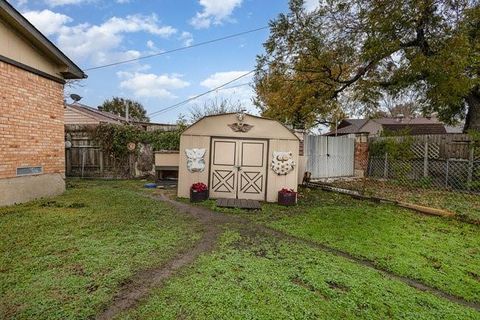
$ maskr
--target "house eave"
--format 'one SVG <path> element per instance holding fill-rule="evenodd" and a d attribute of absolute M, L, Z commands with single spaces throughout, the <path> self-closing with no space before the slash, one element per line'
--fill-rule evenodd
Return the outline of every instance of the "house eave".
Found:
<path fill-rule="evenodd" d="M 2 18 L 16 29 L 36 47 L 58 64 L 64 66 L 65 70 L 61 74 L 64 79 L 84 79 L 88 76 L 71 60 L 47 38 L 37 29 L 10 4 L 6 1 L 0 0 L 0 16 Z"/>

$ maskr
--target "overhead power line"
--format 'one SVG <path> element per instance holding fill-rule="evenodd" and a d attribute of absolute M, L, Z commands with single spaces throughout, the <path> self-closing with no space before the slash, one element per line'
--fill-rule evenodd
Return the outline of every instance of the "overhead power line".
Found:
<path fill-rule="evenodd" d="M 223 87 L 225 87 L 232 83 L 237 81 L 255 72 L 257 70 L 252 70 L 239 76 L 214 88 L 205 92 L 201 93 L 197 95 L 182 101 L 165 108 L 159 110 L 154 112 L 153 112 L 147 116 L 151 118 L 155 117 L 161 114 L 179 107 L 189 102 L 197 99 L 210 93 L 214 92 L 223 88 L 228 89 Z M 251 83 L 245 83 L 235 86 L 230 87 L 228 88 L 233 88 L 249 84 Z"/>
<path fill-rule="evenodd" d="M 120 61 L 88 68 L 84 69 L 86 71 L 91 71 L 105 68 L 137 61 L 159 56 L 168 54 L 189 49 L 229 39 L 256 32 L 270 28 L 269 26 L 265 26 L 259 28 L 247 30 L 239 33 L 233 34 L 218 38 L 202 42 L 187 46 L 185 46 L 173 49 L 152 54 L 130 59 Z"/>
<path fill-rule="evenodd" d="M 250 85 L 254 82 L 246 82 L 248 83 L 243 83 L 236 85 L 225 87 L 218 89 L 218 91 L 223 90 L 233 89 L 239 87 Z"/>

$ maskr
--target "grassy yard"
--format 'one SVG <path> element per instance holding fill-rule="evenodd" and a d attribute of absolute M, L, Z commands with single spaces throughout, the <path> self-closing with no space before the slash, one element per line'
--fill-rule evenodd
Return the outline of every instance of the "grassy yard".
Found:
<path fill-rule="evenodd" d="M 20 318 L 25 319 L 84 319 L 93 316 L 110 301 L 119 285 L 127 280 L 137 270 L 160 264 L 181 249 L 187 247 L 199 234 L 194 221 L 181 218 L 165 205 L 138 195 L 131 187 L 139 183 L 121 182 L 86 182 L 74 181 L 63 196 L 0 209 L 0 319 Z"/>
<path fill-rule="evenodd" d="M 225 211 L 246 218 L 246 222 L 231 219 L 218 226 L 221 236 L 213 252 L 203 253 L 192 265 L 180 270 L 133 308 L 119 315 L 124 319 L 447 319 L 480 319 L 480 312 L 412 287 L 399 280 L 391 279 L 375 269 L 283 236 L 274 237 L 257 226 L 263 225 L 309 241 L 326 245 L 372 261 L 380 268 L 421 282 L 472 302 L 480 303 L 480 247 L 479 226 L 451 219 L 426 216 L 392 206 L 375 204 L 332 193 L 313 190 L 304 193 L 299 205 L 291 209 L 265 203 L 261 212 Z M 137 271 L 164 266 L 179 252 L 188 252 L 204 231 L 206 223 L 187 218 L 165 204 L 141 195 L 160 192 L 142 189 L 142 181 L 88 181 L 72 180 L 65 194 L 58 197 L 0 209 L 0 319 L 78 319 L 93 318 L 109 305 L 119 290 Z M 213 200 L 202 205 L 218 211 Z"/>
<path fill-rule="evenodd" d="M 448 210 L 457 214 L 458 218 L 475 223 L 480 224 L 480 196 L 477 194 L 471 194 L 459 192 L 451 192 L 443 190 L 439 190 L 424 188 L 407 187 L 387 181 L 371 180 L 367 180 L 364 188 L 363 182 L 359 180 L 349 181 L 340 181 L 332 182 L 332 185 L 337 187 L 360 191 L 364 191 L 365 195 L 400 201 Z"/>
<path fill-rule="evenodd" d="M 154 292 L 151 297 L 138 308 L 123 315 L 120 319 L 382 319 L 478 319 L 479 315 L 474 310 L 457 305 L 427 293 L 420 292 L 403 283 L 387 279 L 378 272 L 343 259 L 305 246 L 272 238 L 265 235 L 244 235 L 234 231 L 227 231 L 222 237 L 219 249 L 215 253 L 201 257 L 199 261 L 180 276 L 170 280 L 165 287 Z"/>
<path fill-rule="evenodd" d="M 380 205 L 365 201 L 355 200 L 348 196 L 316 190 L 306 189 L 298 207 L 287 208 L 272 204 L 264 205 L 261 213 L 246 213 L 240 210 L 228 210 L 246 216 L 253 220 L 292 235 L 317 242 L 349 253 L 357 257 L 364 258 L 372 261 L 381 268 L 419 281 L 470 301 L 480 302 L 480 227 L 452 219 L 428 216 L 390 205 Z M 218 210 L 212 200 L 204 204 Z"/>

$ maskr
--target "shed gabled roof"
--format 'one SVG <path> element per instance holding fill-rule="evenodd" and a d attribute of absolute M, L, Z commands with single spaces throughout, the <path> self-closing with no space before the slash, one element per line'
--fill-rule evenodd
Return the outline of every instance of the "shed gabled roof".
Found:
<path fill-rule="evenodd" d="M 205 116 L 186 128 L 182 134 L 187 135 L 219 136 L 236 138 L 240 137 L 253 138 L 278 139 L 291 139 L 300 140 L 290 129 L 280 122 L 276 120 L 249 114 L 245 114 L 245 123 L 253 125 L 253 128 L 247 132 L 237 133 L 227 126 L 228 125 L 239 121 L 236 119 L 237 113 L 225 113 L 223 114 L 211 115 Z"/>
<path fill-rule="evenodd" d="M 88 76 L 71 60 L 36 28 L 22 15 L 11 5 L 6 0 L 0 0 L 0 18 L 2 18 L 16 29 L 41 51 L 60 65 L 64 65 L 67 69 L 62 73 L 63 79 L 82 79 Z"/>

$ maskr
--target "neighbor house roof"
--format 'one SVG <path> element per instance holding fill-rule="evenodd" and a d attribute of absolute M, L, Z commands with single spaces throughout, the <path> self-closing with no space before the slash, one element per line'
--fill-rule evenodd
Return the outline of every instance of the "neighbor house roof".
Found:
<path fill-rule="evenodd" d="M 367 123 L 369 119 L 344 119 L 337 128 L 336 133 L 339 134 L 343 135 L 348 134 L 352 134 L 360 132 L 360 128 L 365 124 Z M 335 134 L 334 130 L 332 133 Z"/>
<path fill-rule="evenodd" d="M 64 79 L 82 79 L 88 76 L 71 60 L 24 17 L 12 6 L 6 0 L 0 0 L 0 18 L 16 29 L 21 35 L 29 40 L 37 49 L 41 51 L 52 60 L 57 62 L 60 65 L 65 66 L 65 70 L 60 73 Z"/>
<path fill-rule="evenodd" d="M 383 125 L 387 125 L 392 124 L 392 125 L 399 124 L 399 125 L 404 124 L 414 125 L 419 124 L 443 124 L 435 117 L 411 117 L 413 118 L 408 117 L 404 118 L 392 117 L 386 117 L 382 118 L 372 119 L 371 120 L 381 124 Z"/>
<path fill-rule="evenodd" d="M 391 131 L 395 132 L 405 130 L 409 130 L 410 134 L 414 135 L 431 134 L 442 134 L 447 132 L 444 124 L 435 117 L 418 117 L 410 118 L 386 117 L 385 118 L 371 119 L 343 119 L 336 131 L 334 129 L 325 135 L 338 135 L 355 134 L 364 132 L 368 132 L 368 128 L 367 124 L 374 122 L 381 126 L 383 130 Z"/>
<path fill-rule="evenodd" d="M 114 123 L 121 124 L 126 122 L 125 118 L 114 114 L 109 112 L 101 111 L 95 108 L 76 102 L 77 103 L 67 104 L 67 107 L 69 107 L 77 111 L 85 114 L 90 116 L 94 118 L 100 122 L 107 123 Z"/>
<path fill-rule="evenodd" d="M 384 131 L 393 132 L 398 132 L 405 131 L 409 133 L 407 134 L 414 135 L 418 135 L 439 134 L 443 134 L 447 133 L 444 125 L 440 123 L 426 124 L 417 123 L 409 124 L 402 124 L 397 123 L 393 124 L 383 124 L 382 126 Z"/>
<path fill-rule="evenodd" d="M 99 110 L 95 108 L 77 102 L 70 104 L 66 104 L 66 108 L 70 108 L 91 118 L 101 123 L 125 124 L 127 122 L 125 118 L 121 116 L 108 112 Z M 156 123 L 146 122 L 131 120 L 130 123 L 133 124 L 154 129 L 172 130 L 178 128 L 178 125 L 174 124 Z M 68 124 L 76 124 L 74 123 L 65 123 Z"/>

